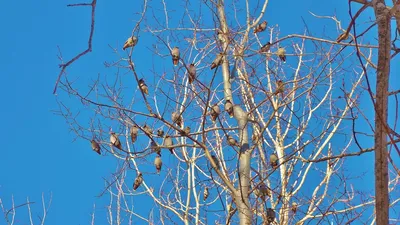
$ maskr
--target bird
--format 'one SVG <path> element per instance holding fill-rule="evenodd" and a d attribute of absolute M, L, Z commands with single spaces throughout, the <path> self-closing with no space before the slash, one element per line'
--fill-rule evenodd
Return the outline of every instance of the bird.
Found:
<path fill-rule="evenodd" d="M 279 47 L 276 54 L 278 55 L 280 59 L 284 62 L 286 62 L 286 52 L 285 48 L 281 47 Z"/>
<path fill-rule="evenodd" d="M 139 87 L 142 92 L 147 95 L 149 95 L 148 88 L 148 87 L 143 79 L 141 79 L 137 82 L 139 83 Z"/>
<path fill-rule="evenodd" d="M 134 36 L 131 37 L 130 36 L 124 44 L 123 49 L 124 51 L 126 48 L 133 47 L 138 43 L 138 38 Z"/>
<path fill-rule="evenodd" d="M 160 173 L 162 166 L 162 161 L 160 156 L 156 156 L 155 161 L 154 159 L 154 164 L 156 168 L 158 174 Z"/>
<path fill-rule="evenodd" d="M 213 161 L 216 165 L 216 169 L 219 170 L 220 168 L 219 162 L 217 157 L 215 155 L 211 155 L 211 157 Z"/>
<path fill-rule="evenodd" d="M 284 92 L 284 84 L 282 80 L 278 80 L 276 83 L 276 89 L 274 93 L 274 95 L 276 95 L 280 93 L 283 94 Z"/>
<path fill-rule="evenodd" d="M 151 140 L 150 148 L 151 148 L 153 152 L 156 152 L 160 157 L 161 155 L 161 149 L 157 144 L 156 142 L 152 141 Z"/>
<path fill-rule="evenodd" d="M 278 164 L 278 158 L 275 154 L 271 154 L 270 157 L 270 165 L 274 168 L 276 168 Z"/>
<path fill-rule="evenodd" d="M 182 124 L 182 114 L 181 116 L 179 112 L 173 112 L 171 115 L 171 116 L 173 123 L 176 123 L 180 128 Z"/>
<path fill-rule="evenodd" d="M 233 105 L 231 101 L 230 100 L 226 100 L 225 105 L 225 111 L 228 113 L 231 118 L 233 117 L 234 113 L 233 109 Z"/>
<path fill-rule="evenodd" d="M 267 208 L 267 219 L 269 223 L 272 223 L 275 219 L 276 215 L 274 210 L 271 208 Z"/>
<path fill-rule="evenodd" d="M 229 145 L 232 146 L 239 146 L 239 143 L 238 145 L 237 140 L 232 137 L 233 136 L 227 135 L 227 140 Z"/>
<path fill-rule="evenodd" d="M 135 124 L 131 127 L 130 132 L 130 134 L 132 143 L 136 143 L 135 142 L 137 139 L 139 129 L 138 128 L 136 124 Z"/>
<path fill-rule="evenodd" d="M 189 66 L 188 72 L 188 76 L 189 84 L 193 83 L 193 82 L 196 78 L 196 68 L 194 64 L 192 62 Z"/>
<path fill-rule="evenodd" d="M 348 39 L 349 33 L 345 31 L 344 33 L 340 34 L 336 40 L 337 43 L 339 43 L 344 40 Z"/>
<path fill-rule="evenodd" d="M 206 201 L 209 195 L 209 192 L 208 187 L 206 187 L 204 188 L 203 197 L 203 201 Z"/>
<path fill-rule="evenodd" d="M 114 146 L 121 150 L 122 150 L 121 142 L 120 141 L 117 135 L 113 132 L 111 132 L 110 139 L 110 143 Z"/>
<path fill-rule="evenodd" d="M 157 136 L 162 137 L 164 136 L 164 131 L 160 129 L 158 129 L 157 132 Z"/>
<path fill-rule="evenodd" d="M 143 130 L 145 133 L 146 134 L 150 136 L 152 135 L 152 131 L 151 127 L 146 124 L 143 126 Z"/>
<path fill-rule="evenodd" d="M 135 190 L 142 184 L 143 180 L 142 173 L 139 172 L 137 177 L 135 179 L 133 187 L 133 190 Z"/>
<path fill-rule="evenodd" d="M 263 32 L 267 27 L 267 21 L 263 21 L 263 22 L 257 25 L 254 30 L 254 33 Z"/>
<path fill-rule="evenodd" d="M 215 104 L 211 107 L 210 112 L 211 119 L 214 123 L 215 122 L 221 111 L 218 105 L 219 104 Z"/>
<path fill-rule="evenodd" d="M 172 155 L 173 153 L 174 155 L 174 150 L 173 152 L 174 148 L 172 147 L 174 144 L 172 138 L 167 134 L 164 139 L 164 146 L 168 148 Z"/>
<path fill-rule="evenodd" d="M 218 29 L 217 31 L 217 35 L 218 39 L 221 43 L 225 43 L 226 42 L 226 38 L 224 34 L 221 30 Z"/>
<path fill-rule="evenodd" d="M 101 151 L 100 146 L 95 140 L 91 140 L 91 146 L 94 151 L 100 155 L 101 155 Z"/>
<path fill-rule="evenodd" d="M 271 46 L 271 44 L 272 43 L 268 42 L 260 48 L 259 52 L 264 53 L 269 51 Z"/>
<path fill-rule="evenodd" d="M 223 53 L 219 53 L 214 60 L 211 65 L 211 69 L 213 69 L 217 67 L 222 64 L 223 60 Z"/>
<path fill-rule="evenodd" d="M 268 187 L 263 183 L 261 183 L 258 187 L 258 188 L 260 192 L 263 196 L 270 196 L 270 193 Z"/>
<path fill-rule="evenodd" d="M 174 66 L 177 66 L 179 62 L 180 56 L 180 51 L 178 47 L 174 47 L 171 52 L 172 58 L 172 59 Z"/>
<path fill-rule="evenodd" d="M 188 126 L 186 127 L 182 130 L 181 135 L 186 135 L 186 136 L 190 134 L 191 130 L 192 129 Z"/>
<path fill-rule="evenodd" d="M 293 213 L 296 213 L 297 211 L 298 204 L 296 202 L 292 202 L 292 204 L 291 209 Z"/>

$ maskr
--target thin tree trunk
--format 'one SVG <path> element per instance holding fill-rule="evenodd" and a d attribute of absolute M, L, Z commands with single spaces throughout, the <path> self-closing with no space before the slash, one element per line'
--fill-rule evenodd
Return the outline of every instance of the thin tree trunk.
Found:
<path fill-rule="evenodd" d="M 389 224 L 389 205 L 388 182 L 388 170 L 387 149 L 386 145 L 387 141 L 387 132 L 386 125 L 387 119 L 388 103 L 387 99 L 388 95 L 388 87 L 390 68 L 390 41 L 391 37 L 390 16 L 389 11 L 386 7 L 384 0 L 374 0 L 373 5 L 378 26 L 378 39 L 379 41 L 377 79 L 376 88 L 375 121 L 375 190 L 375 195 L 376 225 L 385 225 Z"/>

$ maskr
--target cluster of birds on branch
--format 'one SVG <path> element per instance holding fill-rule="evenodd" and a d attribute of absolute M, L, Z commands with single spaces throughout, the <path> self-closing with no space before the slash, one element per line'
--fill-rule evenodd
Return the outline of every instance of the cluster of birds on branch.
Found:
<path fill-rule="evenodd" d="M 151 150 L 158 154 L 155 158 L 154 163 L 157 173 L 160 173 L 162 168 L 161 149 L 154 141 L 151 141 Z M 169 150 L 171 154 L 174 154 L 174 150 L 172 137 L 168 134 L 164 136 L 164 131 L 160 129 L 157 132 L 157 136 L 164 137 L 163 146 Z M 220 106 L 216 103 L 210 107 L 209 114 L 213 123 L 215 123 L 221 112 Z M 196 78 L 196 67 L 194 63 L 192 63 L 187 67 L 188 75 L 188 79 L 190 84 L 194 82 Z M 115 132 L 110 132 L 110 145 L 122 150 L 122 144 Z M 172 61 L 174 66 L 178 66 L 180 59 L 180 51 L 178 47 L 174 47 L 171 51 Z M 222 64 L 225 53 L 219 52 L 211 64 L 210 69 L 214 69 Z M 181 113 L 177 112 L 173 112 L 171 116 L 172 122 L 181 128 L 183 123 L 183 119 Z M 138 42 L 138 37 L 132 36 L 123 44 L 123 50 L 135 47 Z M 234 116 L 234 106 L 231 100 L 227 99 L 224 104 L 225 110 L 231 118 Z M 260 184 L 256 191 L 256 195 L 265 198 L 265 196 L 270 196 L 267 186 Z M 135 143 L 138 136 L 139 128 L 135 123 L 130 130 L 130 135 L 132 143 Z M 143 78 L 138 80 L 139 88 L 144 95 L 149 95 L 149 90 Z M 139 172 L 133 184 L 133 189 L 136 190 L 143 183 L 143 174 Z M 265 31 L 267 27 L 267 20 L 255 26 L 254 33 L 259 33 Z M 276 91 L 272 94 L 276 95 L 284 92 L 284 84 L 282 80 L 278 80 L 276 83 Z M 283 47 L 279 47 L 276 53 L 283 62 L 286 62 L 286 52 Z M 279 161 L 277 156 L 274 154 L 270 154 L 270 165 L 276 169 Z M 101 149 L 99 143 L 93 139 L 91 142 L 92 149 L 100 155 L 101 155 Z M 269 52 L 272 45 L 269 41 L 259 49 L 260 54 Z M 227 135 L 227 143 L 231 146 L 240 146 L 236 139 L 229 135 Z M 149 136 L 153 135 L 151 127 L 146 124 L 140 129 Z M 267 213 L 268 221 L 273 221 L 275 218 L 275 213 L 272 209 L 268 208 Z M 220 166 L 218 158 L 214 155 L 211 155 L 212 160 L 215 165 L 214 169 L 219 170 Z M 226 42 L 227 40 L 226 36 L 218 29 L 218 39 L 222 42 Z M 189 136 L 190 132 L 190 127 L 186 127 L 180 130 L 181 135 Z M 209 195 L 209 191 L 206 186 L 203 193 L 203 200 L 205 201 Z"/>

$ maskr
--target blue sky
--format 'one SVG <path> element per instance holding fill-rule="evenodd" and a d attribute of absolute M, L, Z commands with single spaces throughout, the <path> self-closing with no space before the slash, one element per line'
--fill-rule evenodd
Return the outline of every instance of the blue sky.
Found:
<path fill-rule="evenodd" d="M 98 224 L 104 224 L 106 211 L 104 207 L 109 201 L 108 197 L 99 198 L 95 197 L 104 189 L 104 178 L 109 179 L 111 173 L 115 172 L 118 164 L 112 157 L 99 156 L 91 151 L 89 143 L 85 140 L 75 139 L 63 117 L 53 114 L 58 108 L 56 98 L 52 93 L 55 81 L 59 72 L 59 65 L 57 45 L 61 49 L 64 59 L 68 60 L 77 53 L 86 48 L 90 21 L 90 7 L 66 8 L 67 4 L 76 2 L 43 0 L 41 1 L 2 1 L 0 9 L 0 18 L 2 22 L 0 73 L 0 88 L 3 108 L 0 112 L 1 135 L 3 138 L 2 153 L 0 157 L 0 196 L 6 206 L 10 207 L 12 194 L 17 205 L 26 202 L 26 196 L 37 203 L 31 206 L 35 212 L 41 211 L 41 194 L 48 200 L 52 192 L 52 203 L 46 220 L 47 224 L 88 224 L 95 203 L 97 216 L 103 214 Z M 93 43 L 93 51 L 71 66 L 68 72 L 75 73 L 79 78 L 79 87 L 85 88 L 88 81 L 95 79 L 98 73 L 107 73 L 102 63 L 113 58 L 108 44 L 120 47 L 131 32 L 138 11 L 132 0 L 119 3 L 108 1 L 99 1 L 96 14 L 96 25 Z M 292 33 L 304 33 L 304 27 L 301 17 L 305 19 L 312 33 L 318 35 L 326 27 L 325 33 L 337 35 L 337 31 L 332 29 L 333 22 L 326 20 L 318 20 L 309 15 L 308 10 L 324 16 L 334 14 L 346 24 L 349 20 L 346 1 L 290 1 L 290 7 L 283 1 L 271 1 L 266 16 L 270 25 L 279 23 L 282 36 Z M 137 58 L 137 63 L 151 67 L 147 59 L 152 57 L 150 52 L 145 53 L 148 40 L 141 38 L 137 51 L 145 54 Z M 17 211 L 17 216 L 24 224 L 27 220 L 26 207 Z M 398 74 L 398 65 L 392 69 L 392 74 Z M 363 18 L 371 14 L 371 9 Z M 0 225 L 5 224 L 1 218 Z M 372 166 L 372 160 L 367 165 Z M 69 99 L 64 95 L 63 100 Z M 140 34 L 144 37 L 149 34 Z M 162 7 L 158 5 L 153 8 Z"/>

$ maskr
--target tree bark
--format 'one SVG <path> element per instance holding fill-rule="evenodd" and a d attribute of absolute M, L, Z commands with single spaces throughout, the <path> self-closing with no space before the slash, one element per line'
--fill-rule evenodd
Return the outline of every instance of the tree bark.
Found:
<path fill-rule="evenodd" d="M 376 91 L 375 114 L 375 183 L 375 197 L 376 225 L 385 225 L 389 224 L 389 204 L 388 181 L 388 170 L 387 147 L 386 148 L 387 140 L 387 123 L 388 99 L 387 101 L 388 93 L 388 87 L 390 68 L 390 41 L 391 37 L 390 16 L 389 11 L 386 7 L 384 0 L 374 0 L 373 5 L 378 26 L 378 42 L 379 40 Z"/>

